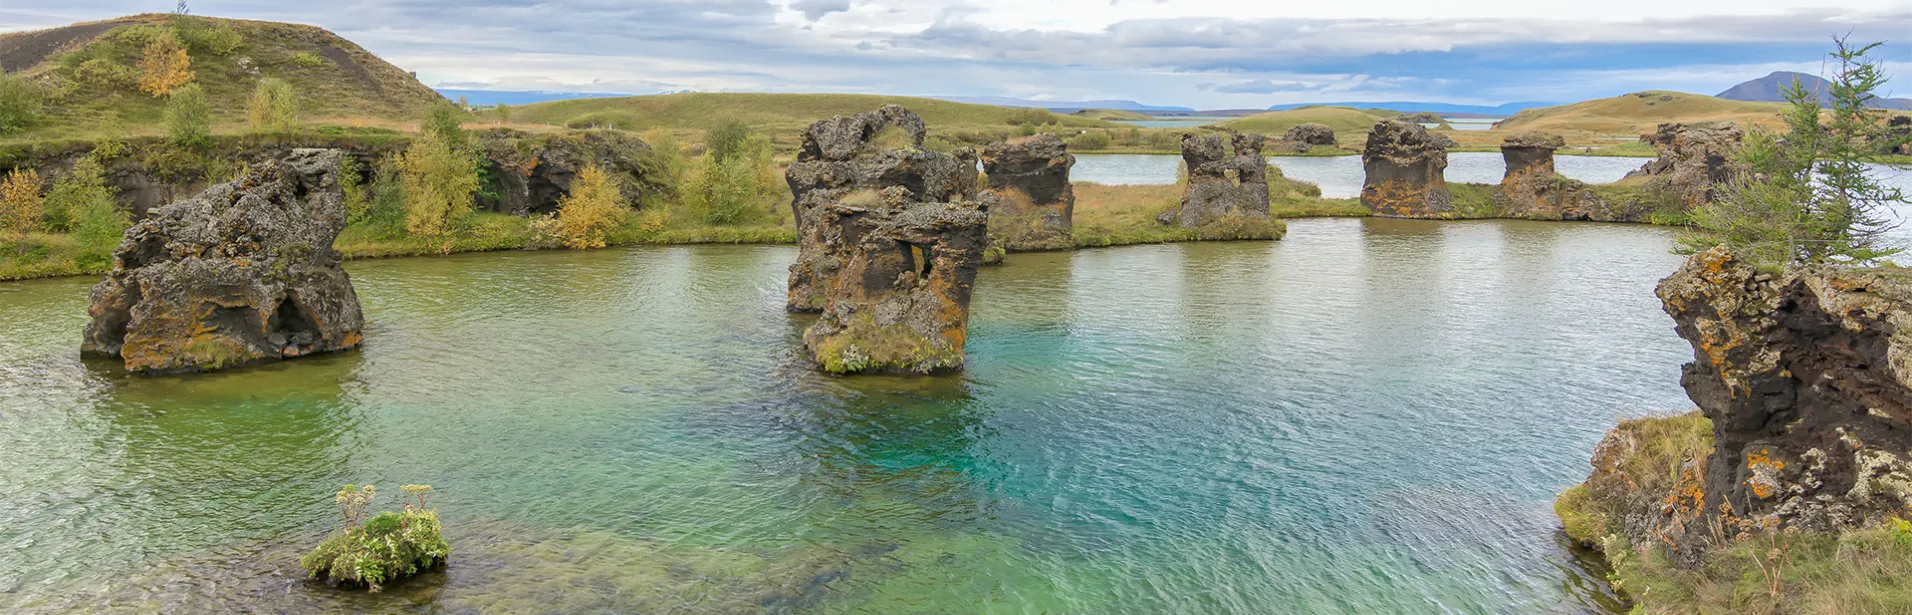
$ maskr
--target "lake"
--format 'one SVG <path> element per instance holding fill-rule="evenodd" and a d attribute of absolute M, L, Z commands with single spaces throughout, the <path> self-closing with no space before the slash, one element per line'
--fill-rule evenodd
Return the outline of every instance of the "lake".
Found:
<path fill-rule="evenodd" d="M 977 278 L 965 374 L 937 378 L 821 377 L 801 360 L 800 332 L 812 319 L 782 311 L 791 247 L 706 246 L 480 254 L 348 262 L 369 321 L 362 351 L 214 374 L 139 378 L 75 356 L 92 278 L 0 283 L 0 610 L 4 612 L 530 612 L 837 613 L 1614 613 L 1597 568 L 1576 558 L 1560 537 L 1550 498 L 1587 475 L 1590 450 L 1618 418 L 1687 409 L 1678 366 L 1692 355 L 1654 299 L 1653 284 L 1678 266 L 1668 229 L 1616 224 L 1327 219 L 1293 221 L 1285 241 L 1156 245 L 1013 256 Z M 434 484 L 454 550 L 451 567 L 373 594 L 333 590 L 300 579 L 294 561 L 339 519 L 331 495 L 344 483 L 376 483 L 390 508 L 402 483 Z"/>
<path fill-rule="evenodd" d="M 1139 154 L 1077 154 L 1077 163 L 1071 170 L 1071 179 L 1107 184 L 1137 185 L 1174 184 L 1181 160 L 1179 156 Z M 1353 198 L 1359 196 L 1365 174 L 1359 156 L 1311 157 L 1282 157 L 1271 157 L 1270 162 L 1281 168 L 1286 176 L 1319 185 L 1325 198 Z M 1592 183 L 1605 183 L 1619 180 L 1628 172 L 1640 168 L 1650 158 L 1577 156 L 1560 155 L 1555 158 L 1557 171 L 1568 177 Z M 1444 178 L 1449 182 L 1499 183 L 1505 172 L 1504 160 L 1499 152 L 1453 152 L 1448 154 L 1449 162 Z"/>

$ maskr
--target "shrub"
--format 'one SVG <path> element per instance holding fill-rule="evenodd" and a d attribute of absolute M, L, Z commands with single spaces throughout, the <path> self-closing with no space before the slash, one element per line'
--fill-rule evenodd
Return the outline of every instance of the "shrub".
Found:
<path fill-rule="evenodd" d="M 39 229 L 42 212 L 42 199 L 40 193 L 42 182 L 37 172 L 30 169 L 16 169 L 9 171 L 4 181 L 0 181 L 0 230 L 12 235 L 20 256 L 26 253 L 26 235 Z"/>
<path fill-rule="evenodd" d="M 748 126 L 741 122 L 732 120 L 724 122 L 713 128 L 706 134 L 707 154 L 719 162 L 728 160 L 744 152 L 748 143 L 754 135 Z"/>
<path fill-rule="evenodd" d="M 177 15 L 172 18 L 173 29 L 183 44 L 191 51 L 222 56 L 229 55 L 243 46 L 243 37 L 226 23 L 210 19 L 181 15 Z"/>
<path fill-rule="evenodd" d="M 370 230 L 373 237 L 381 239 L 399 239 L 405 235 L 407 212 L 405 205 L 402 175 L 395 160 L 386 159 L 373 170 L 367 195 L 368 201 L 366 214 L 357 222 Z"/>
<path fill-rule="evenodd" d="M 78 252 L 76 261 L 84 271 L 98 271 L 106 269 L 111 263 L 112 255 L 130 224 L 130 217 L 118 208 L 111 194 L 111 187 L 105 187 L 106 198 L 90 198 L 77 202 L 78 208 L 69 210 L 69 215 L 72 219 L 73 235 Z"/>
<path fill-rule="evenodd" d="M 290 56 L 290 61 L 296 65 L 307 68 L 319 68 L 329 64 L 327 60 L 315 53 L 311 52 L 296 52 Z"/>
<path fill-rule="evenodd" d="M 619 187 L 599 166 L 592 164 L 581 169 L 572 184 L 571 192 L 560 200 L 558 215 L 565 246 L 575 249 L 601 248 L 605 246 L 608 235 L 622 224 L 628 211 Z"/>
<path fill-rule="evenodd" d="M 74 75 L 80 82 L 108 89 L 117 89 L 137 85 L 140 78 L 140 72 L 136 69 L 124 65 L 109 58 L 93 58 L 82 61 L 74 70 Z"/>
<path fill-rule="evenodd" d="M 346 485 L 334 498 L 344 511 L 344 526 L 333 533 L 300 560 L 300 565 L 314 578 L 323 578 L 332 583 L 363 585 L 373 592 L 380 591 L 384 585 L 444 564 L 452 550 L 443 537 L 441 524 L 435 509 L 427 508 L 427 499 L 432 490 L 427 485 L 406 485 L 401 488 L 415 500 L 406 502 L 399 512 L 380 512 L 367 519 L 364 515 L 376 493 L 373 486 Z"/>
<path fill-rule="evenodd" d="M 1867 165 L 1877 157 L 1876 143 L 1889 137 L 1885 123 L 1890 111 L 1875 106 L 1876 93 L 1888 81 L 1873 53 L 1879 43 L 1854 48 L 1835 38 L 1835 73 L 1823 96 L 1794 83 L 1781 91 L 1790 106 L 1781 115 L 1790 132 L 1783 136 L 1753 130 L 1733 158 L 1746 169 L 1722 187 L 1719 197 L 1691 211 L 1691 227 L 1681 237 L 1681 252 L 1693 253 L 1724 244 L 1743 256 L 1775 267 L 1789 262 L 1866 264 L 1902 251 L 1887 244 L 1886 234 L 1897 226 L 1893 207 L 1912 202 L 1912 197 L 1874 176 Z"/>
<path fill-rule="evenodd" d="M 42 111 L 43 95 L 38 88 L 22 76 L 0 73 L 0 135 L 10 134 L 30 127 Z"/>
<path fill-rule="evenodd" d="M 673 199 L 681 198 L 688 192 L 686 184 L 692 171 L 692 160 L 685 155 L 682 144 L 669 129 L 658 128 L 644 132 L 641 137 L 650 147 L 650 154 L 640 162 L 646 177 L 656 179 L 662 190 L 647 191 L 646 197 L 666 200 L 662 202 L 643 204 L 646 209 L 654 205 L 660 208 Z"/>
<path fill-rule="evenodd" d="M 1111 140 L 1105 132 L 1087 132 L 1071 139 L 1069 143 L 1070 147 L 1081 150 L 1097 150 L 1106 149 L 1110 146 Z"/>
<path fill-rule="evenodd" d="M 210 143 L 211 112 L 203 89 L 197 84 L 189 84 L 178 89 L 171 94 L 165 112 L 165 120 L 170 132 L 172 142 L 179 147 L 190 149 L 201 147 Z"/>
<path fill-rule="evenodd" d="M 1038 130 L 1036 125 L 1032 123 L 1023 123 L 1018 126 L 1018 134 L 1022 136 L 1033 136 Z"/>
<path fill-rule="evenodd" d="M 435 131 L 422 134 L 400 158 L 399 165 L 403 188 L 406 231 L 413 236 L 428 239 L 439 239 L 449 234 L 453 225 L 470 213 L 479 184 L 479 170 L 469 154 L 448 144 Z M 442 247 L 449 251 L 451 244 L 447 241 Z"/>
<path fill-rule="evenodd" d="M 194 74 L 191 68 L 191 60 L 186 49 L 171 28 L 165 28 L 152 34 L 145 45 L 140 65 L 140 89 L 156 97 L 162 97 L 172 93 L 193 80 Z"/>
<path fill-rule="evenodd" d="M 291 84 L 276 78 L 264 78 L 258 82 L 249 102 L 248 111 L 248 120 L 254 130 L 264 132 L 289 132 L 297 127 L 299 101 Z"/>
<path fill-rule="evenodd" d="M 444 144 L 455 149 L 461 149 L 468 144 L 468 136 L 461 126 L 468 114 L 446 100 L 433 105 L 420 131 L 436 136 Z"/>
<path fill-rule="evenodd" d="M 366 185 L 364 176 L 356 157 L 347 155 L 341 157 L 337 179 L 343 194 L 343 205 L 346 211 L 348 225 L 361 223 L 370 215 L 371 197 L 370 191 Z"/>
<path fill-rule="evenodd" d="M 499 124 L 509 123 L 513 109 L 508 105 L 504 103 L 498 103 L 494 109 L 494 114 Z"/>
<path fill-rule="evenodd" d="M 53 182 L 44 199 L 43 225 L 48 232 L 64 233 L 73 232 L 76 218 L 97 202 L 105 202 L 110 209 L 113 203 L 115 189 L 105 183 L 103 168 L 93 154 L 81 158 L 67 175 Z"/>
<path fill-rule="evenodd" d="M 1060 123 L 1061 119 L 1048 109 L 1030 108 L 1013 110 L 1005 122 L 1010 125 L 1021 125 L 1025 124 L 1040 125 L 1051 125 Z"/>

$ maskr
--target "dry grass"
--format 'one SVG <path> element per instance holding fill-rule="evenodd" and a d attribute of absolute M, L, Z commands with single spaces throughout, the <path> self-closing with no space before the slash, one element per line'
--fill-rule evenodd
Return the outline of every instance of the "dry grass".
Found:
<path fill-rule="evenodd" d="M 1656 614 L 1696 613 L 1762 615 L 1777 613 L 1881 615 L 1912 612 L 1912 523 L 1902 519 L 1837 535 L 1754 530 L 1743 536 L 1720 536 L 1693 567 L 1675 566 L 1662 544 L 1634 544 L 1626 538 L 1622 520 L 1655 517 L 1662 506 L 1674 506 L 1680 515 L 1699 515 L 1699 475 L 1713 445 L 1711 423 L 1696 411 L 1681 415 L 1623 421 L 1596 453 L 1594 477 L 1562 493 L 1554 506 L 1570 539 L 1602 549 L 1613 568 L 1615 586 L 1635 601 L 1635 613 Z"/>
<path fill-rule="evenodd" d="M 1658 124 L 1668 122 L 1732 121 L 1745 126 L 1757 125 L 1776 129 L 1781 128 L 1778 116 L 1785 105 L 1777 103 L 1735 101 L 1700 95 L 1665 91 L 1649 91 L 1559 106 L 1524 110 L 1500 124 L 1498 131 L 1542 131 L 1574 137 L 1607 136 L 1636 136 L 1653 131 Z"/>

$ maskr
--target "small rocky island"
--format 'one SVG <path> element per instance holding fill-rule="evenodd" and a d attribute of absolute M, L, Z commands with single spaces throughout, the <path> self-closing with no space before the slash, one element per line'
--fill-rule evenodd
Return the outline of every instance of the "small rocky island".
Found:
<path fill-rule="evenodd" d="M 198 195 L 152 210 L 145 219 L 127 230 L 114 255 L 114 268 L 91 292 L 82 353 L 121 358 L 127 370 L 146 373 L 209 370 L 355 348 L 360 342 L 363 319 L 359 301 L 333 244 L 346 220 L 338 178 L 340 151 L 299 148 L 280 160 L 267 161 L 233 182 L 213 186 Z"/>
<path fill-rule="evenodd" d="M 1449 217 L 1455 209 L 1443 176 L 1447 164 L 1446 147 L 1451 141 L 1431 135 L 1421 124 L 1395 120 L 1381 120 L 1372 127 L 1362 156 L 1365 178 L 1360 200 L 1374 215 L 1400 217 Z"/>
<path fill-rule="evenodd" d="M 1070 172 L 1076 160 L 1062 140 L 1053 134 L 1046 133 L 990 144 L 982 152 L 981 161 L 987 180 L 988 191 L 997 197 L 990 207 L 990 233 L 993 245 L 1007 251 L 1040 251 L 1073 249 L 1072 222 L 1075 198 Z"/>
<path fill-rule="evenodd" d="M 929 374 L 962 369 L 972 286 L 988 242 L 989 208 L 976 199 L 976 154 L 970 149 L 946 155 L 921 148 L 926 129 L 918 115 L 892 104 L 873 112 L 819 121 L 806 130 L 798 161 L 786 172 L 799 222 L 799 257 L 791 269 L 788 308 L 792 311 L 822 311 L 822 317 L 803 334 L 811 358 L 827 372 Z M 912 143 L 904 147 L 878 150 L 872 141 L 887 127 L 902 127 Z"/>

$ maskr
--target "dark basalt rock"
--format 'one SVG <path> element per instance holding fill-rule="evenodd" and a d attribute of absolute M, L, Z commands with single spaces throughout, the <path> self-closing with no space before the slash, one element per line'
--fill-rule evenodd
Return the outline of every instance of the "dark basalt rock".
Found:
<path fill-rule="evenodd" d="M 1202 227 L 1228 216 L 1243 216 L 1257 220 L 1268 220 L 1270 194 L 1266 179 L 1267 161 L 1262 152 L 1264 137 L 1258 134 L 1231 134 L 1225 142 L 1222 134 L 1183 134 L 1182 150 L 1189 180 L 1179 210 L 1163 214 L 1158 220 L 1188 228 Z"/>
<path fill-rule="evenodd" d="M 615 180 L 627 203 L 639 203 L 650 180 L 640 164 L 650 156 L 651 148 L 638 138 L 618 131 L 599 130 L 537 135 L 509 130 L 493 130 L 474 134 L 478 148 L 490 166 L 495 196 L 482 196 L 477 205 L 486 211 L 522 216 L 556 213 L 562 197 L 570 193 L 572 181 L 585 166 L 595 164 Z"/>
<path fill-rule="evenodd" d="M 1730 159 L 1740 146 L 1742 135 L 1740 128 L 1732 122 L 1708 122 L 1695 124 L 1672 123 L 1660 124 L 1654 133 L 1642 135 L 1641 141 L 1654 145 L 1659 157 L 1625 176 L 1629 179 L 1641 178 L 1663 186 L 1684 210 L 1688 210 L 1711 202 L 1717 192 L 1717 186 L 1745 171 Z"/>
<path fill-rule="evenodd" d="M 1335 132 L 1331 127 L 1317 123 L 1305 123 L 1291 127 L 1285 134 L 1280 145 L 1285 149 L 1297 153 L 1305 153 L 1317 146 L 1339 147 Z"/>
<path fill-rule="evenodd" d="M 988 212 L 976 202 L 940 203 L 912 202 L 908 189 L 893 186 L 880 192 L 862 191 L 820 207 L 813 222 L 830 257 L 838 262 L 822 317 L 803 336 L 812 358 L 827 372 L 925 374 L 960 370 L 964 364 L 967 319 L 973 283 L 987 243 Z"/>
<path fill-rule="evenodd" d="M 1422 112 L 1404 113 L 1393 119 L 1398 121 L 1425 124 L 1440 124 L 1445 121 L 1443 117 L 1437 113 L 1424 111 Z"/>
<path fill-rule="evenodd" d="M 1780 273 L 1763 272 L 1722 247 L 1692 256 L 1680 270 L 1659 284 L 1658 293 L 1679 334 L 1692 345 L 1696 360 L 1683 368 L 1682 386 L 1713 424 L 1716 448 L 1704 466 L 1704 511 L 1715 511 L 1723 503 L 1740 517 L 1775 516 L 1789 526 L 1825 531 L 1849 528 L 1904 511 L 1912 502 L 1912 275 L 1897 269 L 1794 267 Z"/>
<path fill-rule="evenodd" d="M 1504 139 L 1501 149 L 1506 169 L 1503 182 L 1523 174 L 1555 174 L 1554 152 L 1565 146 L 1565 140 L 1560 136 L 1534 132 L 1529 132 L 1509 136 Z"/>
<path fill-rule="evenodd" d="M 234 182 L 212 186 L 199 195 L 152 210 L 147 218 L 127 230 L 114 255 L 115 267 L 92 291 L 81 351 L 87 355 L 120 357 L 128 370 L 143 372 L 207 370 L 353 348 L 360 344 L 363 319 L 358 299 L 332 242 L 346 223 L 342 192 L 336 180 L 341 153 L 335 150 L 293 150 L 284 160 L 264 162 Z"/>
<path fill-rule="evenodd" d="M 1557 174 L 1553 160 L 1554 151 L 1565 146 L 1561 136 L 1539 133 L 1520 133 L 1503 139 L 1502 152 L 1506 169 L 1496 200 L 1507 217 L 1530 219 L 1560 220 L 1631 221 L 1637 212 L 1611 205 L 1594 193 L 1586 184 Z"/>
<path fill-rule="evenodd" d="M 981 160 L 988 182 L 988 190 L 998 197 L 989 209 L 992 243 L 1008 251 L 1035 251 L 1073 248 L 1072 219 L 1075 198 L 1069 175 L 1075 160 L 1061 139 L 1052 134 L 1038 135 L 989 145 L 982 151 Z"/>
<path fill-rule="evenodd" d="M 1393 120 L 1380 120 L 1370 131 L 1362 158 L 1366 176 L 1360 200 L 1376 215 L 1399 217 L 1448 217 L 1455 211 L 1444 178 L 1444 170 L 1447 165 L 1446 145 L 1432 137 L 1425 127 L 1418 124 Z"/>
<path fill-rule="evenodd" d="M 824 208 L 853 193 L 903 189 L 906 202 L 945 202 L 973 197 L 977 189 L 976 152 L 966 148 L 946 155 L 921 148 L 926 132 L 920 117 L 899 106 L 887 105 L 876 111 L 818 121 L 807 129 L 797 159 L 785 172 L 793 197 L 792 205 L 798 228 L 799 257 L 792 267 L 786 308 L 794 313 L 823 311 L 838 269 L 843 265 L 838 248 L 830 244 L 829 225 L 820 222 Z M 911 146 L 880 150 L 870 143 L 882 129 L 892 126 L 900 127 L 910 136 Z"/>

